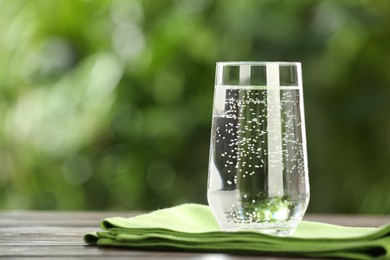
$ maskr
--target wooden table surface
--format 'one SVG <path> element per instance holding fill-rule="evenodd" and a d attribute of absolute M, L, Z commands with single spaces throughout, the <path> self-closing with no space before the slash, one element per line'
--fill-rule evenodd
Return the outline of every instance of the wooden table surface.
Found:
<path fill-rule="evenodd" d="M 173 259 L 189 258 L 206 260 L 245 259 L 294 259 L 286 257 L 270 257 L 268 256 L 260 257 L 211 253 L 203 253 L 155 251 L 132 250 L 117 248 L 103 248 L 85 245 L 83 241 L 83 235 L 88 232 L 97 231 L 100 220 L 107 217 L 114 216 L 121 216 L 126 217 L 135 215 L 138 213 L 120 212 L 58 212 L 36 211 L 21 211 L 17 212 L 0 212 L 0 258 L 3 259 L 39 259 L 43 258 L 80 259 L 104 258 L 115 259 L 122 258 Z M 312 215 L 308 214 L 305 218 L 307 220 L 318 221 L 349 226 L 371 226 L 376 227 L 384 224 L 390 222 L 390 216 L 359 216 L 337 215 Z"/>

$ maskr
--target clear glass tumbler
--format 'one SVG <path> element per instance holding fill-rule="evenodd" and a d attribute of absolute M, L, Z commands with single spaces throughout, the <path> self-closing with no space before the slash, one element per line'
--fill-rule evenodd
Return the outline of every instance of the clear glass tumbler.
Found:
<path fill-rule="evenodd" d="M 255 230 L 264 233 L 279 235 L 291 235 L 301 220 L 307 208 L 309 200 L 309 188 L 302 88 L 301 64 L 297 62 L 217 62 L 216 71 L 209 164 L 208 189 L 208 202 L 213 213 L 222 230 L 228 231 L 249 230 Z"/>

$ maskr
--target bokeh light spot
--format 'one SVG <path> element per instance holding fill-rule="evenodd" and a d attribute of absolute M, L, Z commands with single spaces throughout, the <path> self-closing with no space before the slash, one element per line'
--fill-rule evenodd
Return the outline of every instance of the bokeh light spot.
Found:
<path fill-rule="evenodd" d="M 90 177 L 92 173 L 92 166 L 89 158 L 85 156 L 78 154 L 70 157 L 65 160 L 62 166 L 62 171 L 64 179 L 68 182 L 75 185 L 79 185 L 87 181 Z"/>
<path fill-rule="evenodd" d="M 156 192 L 161 193 L 162 193 L 172 188 L 174 184 L 176 176 L 176 174 L 173 168 L 168 162 L 164 161 L 155 161 L 148 167 L 146 177 L 147 184 L 150 188 Z"/>

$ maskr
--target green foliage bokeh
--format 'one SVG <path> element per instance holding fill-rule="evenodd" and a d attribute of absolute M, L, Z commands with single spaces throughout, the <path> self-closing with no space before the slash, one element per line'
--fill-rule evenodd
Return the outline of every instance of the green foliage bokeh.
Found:
<path fill-rule="evenodd" d="M 206 0 L 115 0 L 111 1 L 89 0 L 19 0 L 3 1 L 0 7 L 0 209 L 124 210 L 137 209 L 152 209 L 187 202 L 206 203 L 206 187 L 215 62 L 237 60 L 281 60 L 302 62 L 311 190 L 310 212 L 366 213 L 390 213 L 390 165 L 390 101 L 390 1 L 356 1 Z"/>

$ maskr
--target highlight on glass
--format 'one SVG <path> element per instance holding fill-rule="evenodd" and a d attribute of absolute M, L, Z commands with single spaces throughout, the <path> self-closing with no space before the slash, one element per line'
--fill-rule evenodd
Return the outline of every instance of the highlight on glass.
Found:
<path fill-rule="evenodd" d="M 301 64 L 297 62 L 217 62 L 216 69 L 211 137 L 209 165 L 208 188 L 208 202 L 215 217 L 222 230 L 228 231 L 251 230 L 282 236 L 292 234 L 303 217 L 308 205 L 310 195 L 309 190 L 303 98 L 302 87 Z"/>

